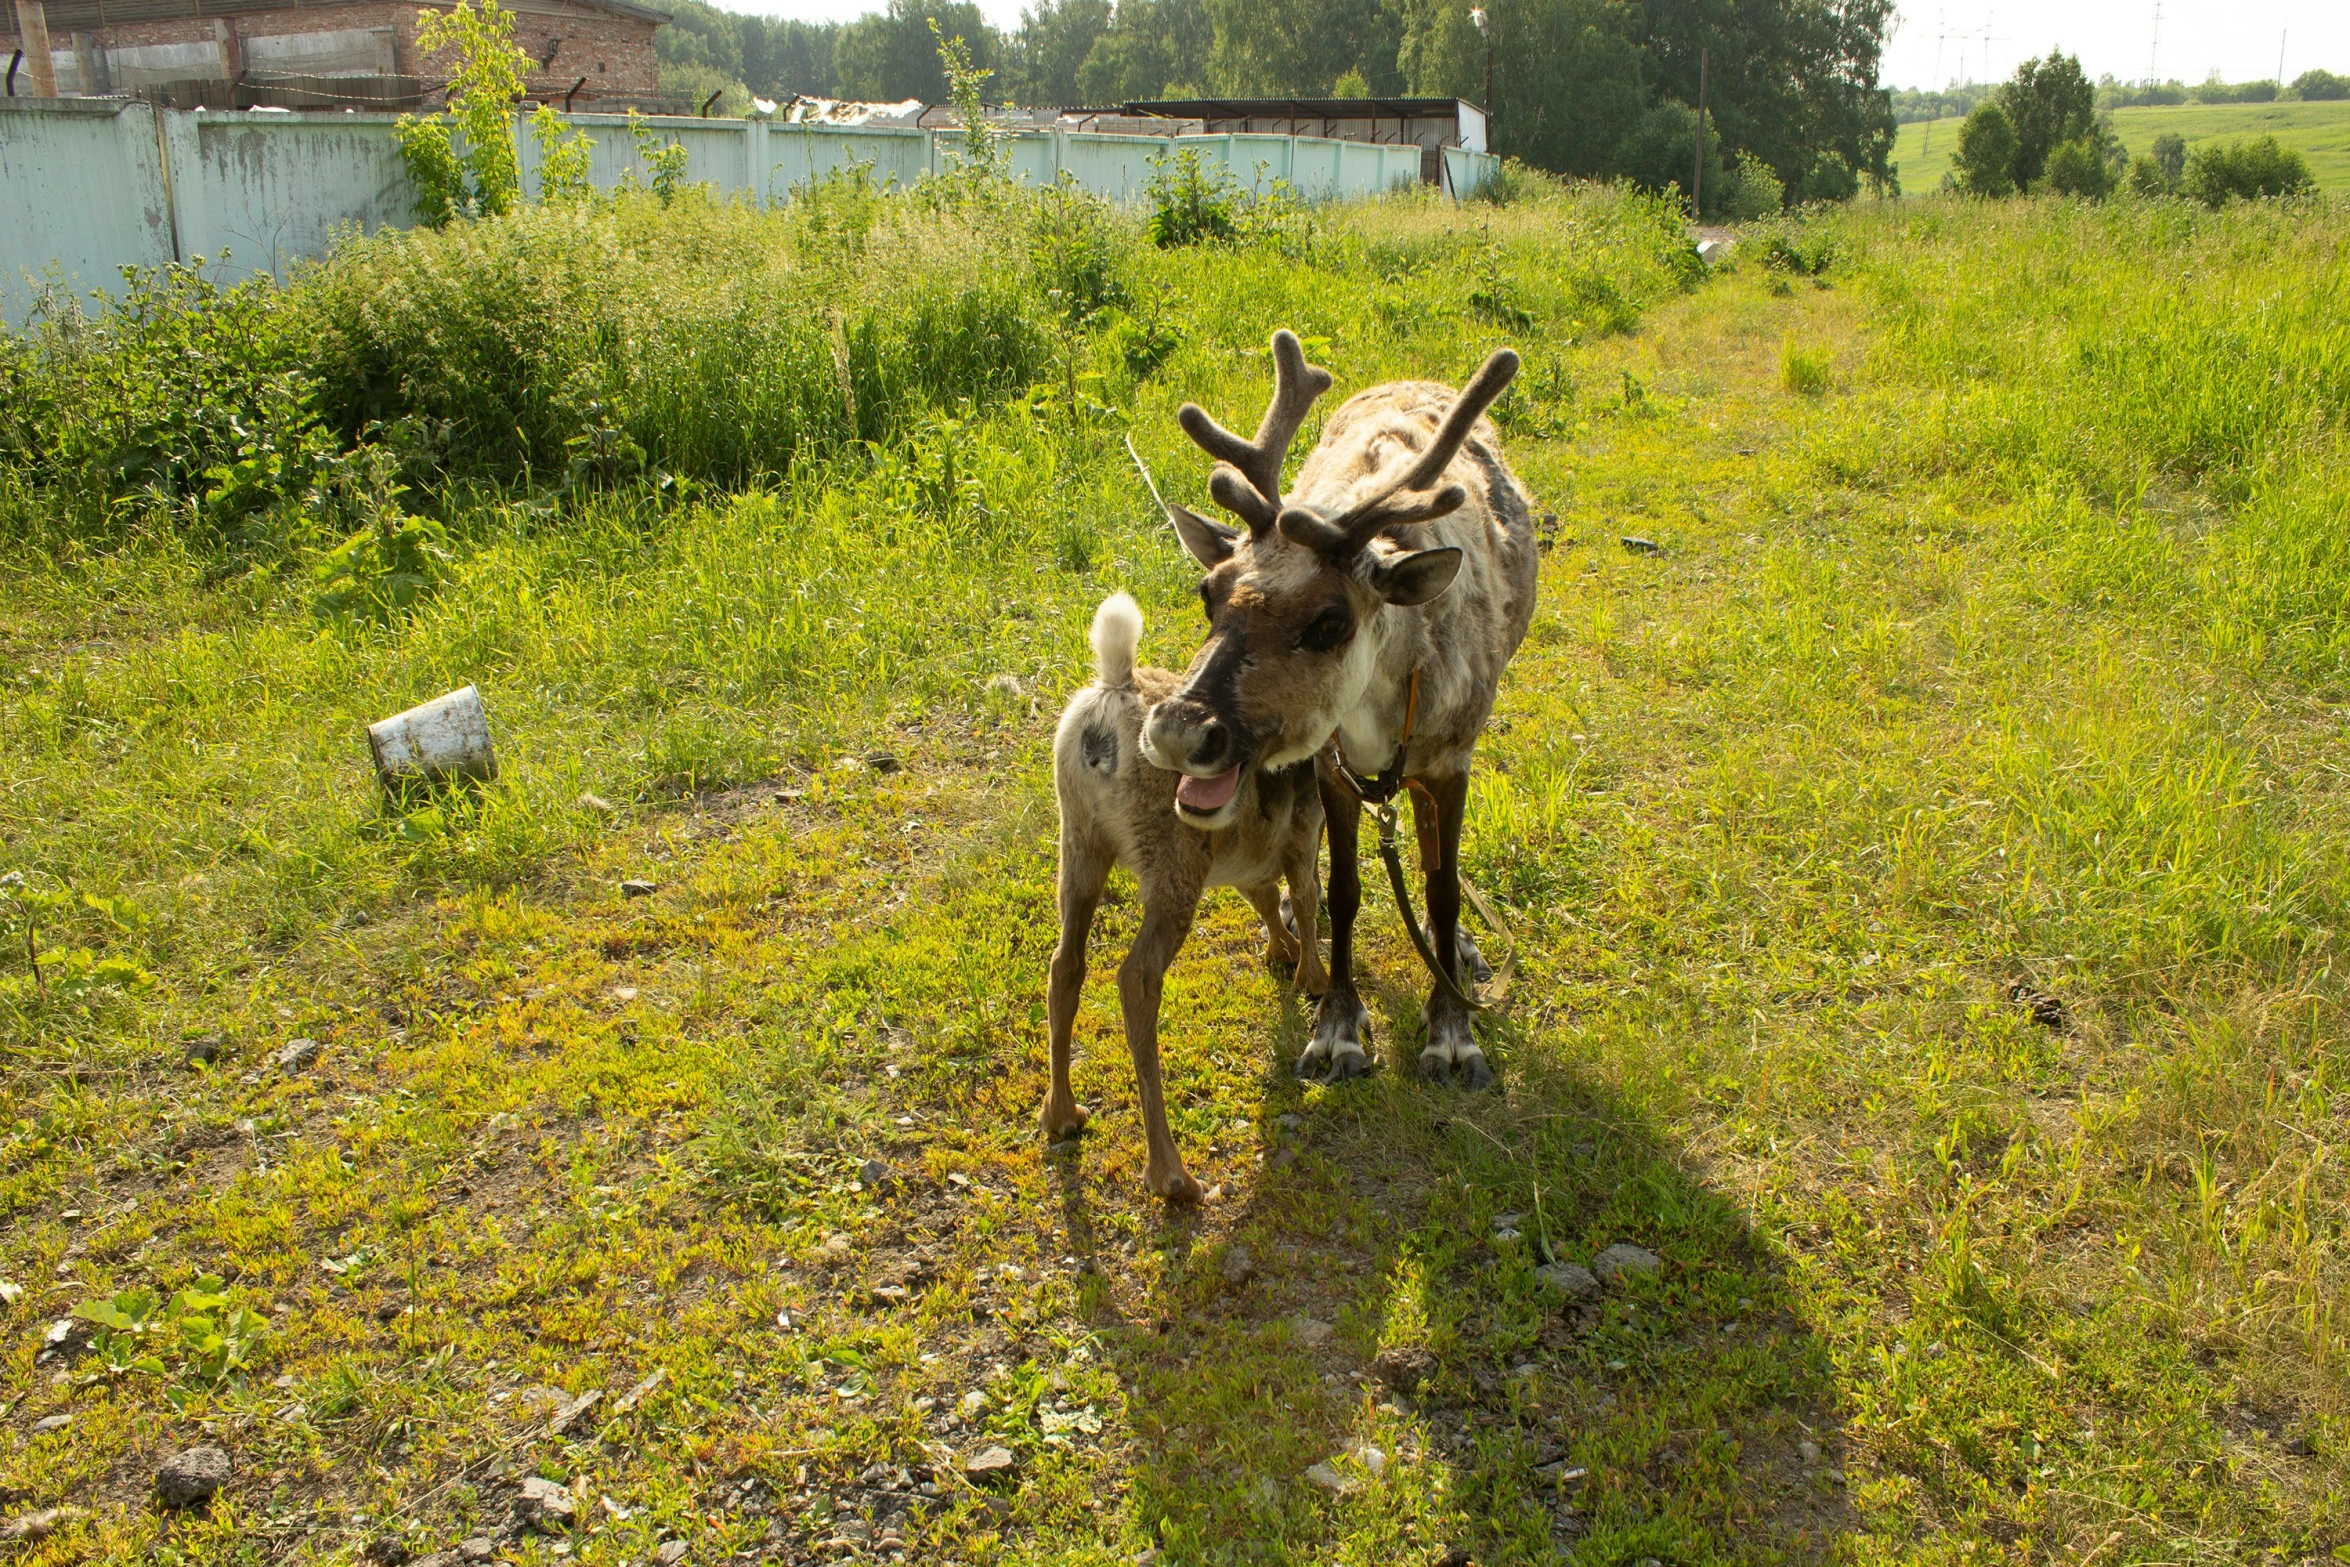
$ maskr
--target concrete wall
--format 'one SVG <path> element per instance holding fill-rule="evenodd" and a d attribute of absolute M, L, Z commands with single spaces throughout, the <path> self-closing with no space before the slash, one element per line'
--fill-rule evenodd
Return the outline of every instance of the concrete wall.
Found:
<path fill-rule="evenodd" d="M 285 276 L 295 261 L 327 254 L 339 232 L 403 226 L 412 221 L 413 196 L 387 114 L 177 111 L 116 99 L 0 100 L 0 320 L 20 321 L 44 277 L 81 289 L 119 287 L 119 267 L 204 258 L 230 276 Z M 1140 199 L 1155 157 L 1186 148 L 1260 192 L 1283 178 L 1315 202 L 1373 195 L 1418 178 L 1421 149 L 1269 134 L 1155 138 L 1054 132 L 1016 135 L 1009 146 L 1014 176 L 1043 185 L 1066 173 L 1083 188 L 1120 202 Z M 660 139 L 687 146 L 689 179 L 758 203 L 785 199 L 795 185 L 856 162 L 903 188 L 956 165 L 959 131 L 787 126 L 758 121 L 661 118 L 642 122 Z M 616 189 L 641 162 L 625 116 L 579 114 L 571 122 L 594 140 L 590 175 L 601 189 Z M 1490 174 L 1493 158 L 1451 148 L 1445 166 L 1452 192 L 1465 195 Z M 518 127 L 525 193 L 537 189 L 538 148 Z"/>
<path fill-rule="evenodd" d="M 0 319 L 21 320 L 39 283 L 52 280 L 80 290 L 119 286 L 118 266 L 157 266 L 174 258 L 172 211 L 166 192 L 157 110 L 144 103 L 109 100 L 0 100 L 0 294 Z"/>

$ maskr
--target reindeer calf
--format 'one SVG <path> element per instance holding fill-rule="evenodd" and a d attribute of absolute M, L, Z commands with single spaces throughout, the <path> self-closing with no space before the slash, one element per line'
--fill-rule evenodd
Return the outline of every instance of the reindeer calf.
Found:
<path fill-rule="evenodd" d="M 1134 599 L 1120 592 L 1101 604 L 1091 629 L 1096 681 L 1072 698 L 1055 733 L 1054 766 L 1059 808 L 1059 942 L 1051 964 L 1048 1000 L 1051 1082 L 1040 1120 L 1048 1140 L 1080 1129 L 1088 1118 L 1070 1087 L 1071 1034 L 1085 972 L 1088 936 L 1110 869 L 1125 864 L 1140 882 L 1143 924 L 1118 974 L 1123 1024 L 1133 1058 L 1148 1150 L 1146 1180 L 1152 1191 L 1177 1200 L 1196 1200 L 1200 1186 L 1186 1172 L 1166 1122 L 1158 1057 L 1157 1024 L 1164 973 L 1191 928 L 1199 899 L 1209 886 L 1234 885 L 1249 899 L 1266 924 L 1270 959 L 1296 962 L 1299 988 L 1318 996 L 1327 986 L 1317 944 L 1317 854 L 1324 818 L 1314 757 L 1215 780 L 1154 767 L 1143 756 L 1141 735 L 1147 713 L 1181 686 L 1181 676 L 1134 662 L 1143 620 Z M 1215 832 L 1187 824 L 1176 809 L 1179 800 L 1189 811 L 1230 824 Z M 1283 918 L 1280 885 L 1286 879 L 1297 928 L 1293 937 Z"/>

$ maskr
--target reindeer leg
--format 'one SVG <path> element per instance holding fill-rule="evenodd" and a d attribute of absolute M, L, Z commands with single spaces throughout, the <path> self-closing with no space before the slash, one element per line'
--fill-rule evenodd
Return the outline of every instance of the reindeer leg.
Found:
<path fill-rule="evenodd" d="M 1164 973 L 1192 927 L 1204 879 L 1200 873 L 1161 871 L 1143 883 L 1144 916 L 1141 929 L 1119 972 L 1122 1015 L 1134 1064 L 1148 1150 L 1146 1182 L 1153 1191 L 1176 1202 L 1197 1202 L 1202 1188 L 1185 1170 L 1167 1124 L 1163 1100 L 1157 1034 Z"/>
<path fill-rule="evenodd" d="M 1319 948 L 1318 909 L 1320 894 L 1316 864 L 1319 833 L 1284 870 L 1290 892 L 1285 903 L 1294 920 L 1293 934 L 1299 949 L 1295 979 L 1300 992 L 1315 997 L 1326 993 L 1330 981 L 1323 965 Z"/>
<path fill-rule="evenodd" d="M 1266 928 L 1267 946 L 1266 963 L 1273 967 L 1298 963 L 1299 954 L 1285 914 L 1278 882 L 1243 889 L 1244 894 L 1258 913 Z"/>
<path fill-rule="evenodd" d="M 1327 986 L 1322 995 L 1313 1038 L 1298 1060 L 1297 1076 L 1331 1082 L 1368 1075 L 1372 1066 L 1363 1046 L 1369 1019 L 1352 980 L 1352 932 L 1362 896 L 1357 855 L 1361 804 L 1333 781 L 1321 782 L 1321 796 L 1330 849 L 1329 899 L 1331 919 L 1331 946 Z"/>
<path fill-rule="evenodd" d="M 1435 841 L 1439 847 L 1438 864 L 1425 868 L 1430 947 L 1446 963 L 1456 984 L 1468 985 L 1470 968 L 1459 949 L 1459 844 L 1468 789 L 1466 770 L 1458 776 L 1423 781 L 1435 805 Z M 1473 1033 L 1473 1011 L 1440 984 L 1432 986 L 1426 1010 L 1428 1038 L 1419 1058 L 1422 1079 L 1440 1083 L 1457 1071 L 1462 1086 L 1476 1092 L 1491 1086 L 1495 1078 Z M 1426 807 L 1415 797 L 1415 816 Z"/>
<path fill-rule="evenodd" d="M 1043 1135 L 1050 1142 L 1080 1131 L 1089 1115 L 1077 1101 L 1070 1082 L 1072 1032 L 1086 970 L 1086 950 L 1091 926 L 1111 864 L 1109 856 L 1065 836 L 1061 846 L 1058 899 L 1061 922 L 1060 938 L 1051 962 L 1048 990 L 1048 1026 L 1051 1080 L 1040 1118 Z"/>

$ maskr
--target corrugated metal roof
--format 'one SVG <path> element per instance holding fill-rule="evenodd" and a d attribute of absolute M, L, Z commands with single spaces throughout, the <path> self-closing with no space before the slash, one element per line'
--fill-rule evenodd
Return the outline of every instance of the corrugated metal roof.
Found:
<path fill-rule="evenodd" d="M 1452 98 L 1249 98 L 1225 100 L 1202 99 L 1139 101 L 1123 106 L 1128 115 L 1209 119 L 1284 118 L 1339 120 L 1456 117 L 1466 101 Z"/>
<path fill-rule="evenodd" d="M 44 10 L 53 36 L 76 31 L 101 32 L 111 24 L 249 16 L 261 13 L 283 13 L 296 18 L 321 8 L 283 0 L 46 0 Z M 569 0 L 569 4 L 660 24 L 670 22 L 671 14 L 626 0 Z M 525 0 L 507 9 L 521 13 L 560 14 L 556 8 Z M 13 11 L 0 10 L 0 25 L 14 26 Z"/>

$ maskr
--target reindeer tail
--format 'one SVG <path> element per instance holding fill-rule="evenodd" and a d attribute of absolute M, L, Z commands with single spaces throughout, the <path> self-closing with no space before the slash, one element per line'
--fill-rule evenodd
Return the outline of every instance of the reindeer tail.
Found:
<path fill-rule="evenodd" d="M 1142 614 L 1135 600 L 1126 592 L 1119 592 L 1104 601 L 1093 620 L 1090 637 L 1095 663 L 1096 684 L 1113 689 L 1131 686 L 1133 679 L 1136 652 L 1143 627 Z"/>

